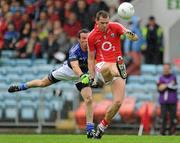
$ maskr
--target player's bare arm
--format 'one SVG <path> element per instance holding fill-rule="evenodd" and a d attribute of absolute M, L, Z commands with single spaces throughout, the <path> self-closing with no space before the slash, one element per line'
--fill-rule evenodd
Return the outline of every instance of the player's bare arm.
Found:
<path fill-rule="evenodd" d="M 82 70 L 80 69 L 78 60 L 74 61 L 72 61 L 70 62 L 72 69 L 75 73 L 76 74 L 81 78 L 81 82 L 85 84 L 89 84 L 90 81 L 89 76 L 88 74 L 82 72 Z"/>
<path fill-rule="evenodd" d="M 94 79 L 95 75 L 95 55 L 93 50 L 93 52 L 89 51 L 88 52 L 88 67 L 90 75 L 90 77 Z"/>
<path fill-rule="evenodd" d="M 79 64 L 78 60 L 74 61 L 71 61 L 70 63 L 73 70 L 76 74 L 80 77 L 83 73 L 80 68 L 79 65 Z"/>

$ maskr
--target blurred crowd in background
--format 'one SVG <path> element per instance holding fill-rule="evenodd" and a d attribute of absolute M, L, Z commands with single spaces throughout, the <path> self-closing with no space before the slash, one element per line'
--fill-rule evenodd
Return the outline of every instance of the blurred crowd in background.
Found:
<path fill-rule="evenodd" d="M 130 0 L 59 0 L 0 0 L 0 51 L 5 50 L 13 50 L 17 52 L 15 58 L 46 58 L 48 63 L 61 63 L 66 59 L 69 48 L 77 41 L 76 36 L 77 32 L 82 28 L 86 28 L 90 30 L 94 27 L 95 16 L 96 12 L 100 10 L 105 10 L 110 12 L 110 16 L 116 15 L 119 4 L 125 1 L 129 2 Z M 137 34 L 140 38 L 139 42 L 132 42 L 126 39 L 122 39 L 122 45 L 125 57 L 128 67 L 127 73 L 133 75 L 140 74 L 140 68 L 141 62 L 148 64 L 162 64 L 163 60 L 163 33 L 162 29 L 156 22 L 155 17 L 150 16 L 146 26 L 140 26 L 140 17 L 134 16 L 128 23 L 128 28 Z"/>

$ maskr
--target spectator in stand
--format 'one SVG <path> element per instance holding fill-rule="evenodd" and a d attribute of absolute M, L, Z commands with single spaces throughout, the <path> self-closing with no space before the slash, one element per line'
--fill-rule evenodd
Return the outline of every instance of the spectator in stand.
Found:
<path fill-rule="evenodd" d="M 15 27 L 15 30 L 18 31 L 20 30 L 22 22 L 22 18 L 21 11 L 19 10 L 17 10 L 13 16 L 13 19 L 12 20 Z M 18 20 L 17 21 L 17 19 L 18 19 Z"/>
<path fill-rule="evenodd" d="M 7 12 L 9 13 L 6 13 L 5 18 L 5 20 L 8 26 L 9 23 L 13 23 L 12 18 L 13 20 L 13 14 L 11 12 Z M 6 30 L 7 30 L 7 29 L 6 28 Z"/>
<path fill-rule="evenodd" d="M 163 62 L 163 50 L 164 52 L 163 45 L 163 31 L 161 26 L 156 23 L 156 20 L 154 16 L 150 16 L 149 19 L 148 24 L 142 29 L 142 33 L 146 43 L 142 46 L 143 53 L 144 55 L 146 65 L 147 64 L 162 64 Z"/>
<path fill-rule="evenodd" d="M 0 17 L 0 32 L 2 35 L 3 36 L 7 29 L 8 24 L 5 18 L 4 17 Z"/>
<path fill-rule="evenodd" d="M 37 33 L 36 31 L 38 30 L 33 29 L 35 30 L 32 30 L 30 37 L 28 40 L 24 41 L 21 43 L 17 43 L 16 45 L 17 49 L 17 57 L 20 58 L 41 58 L 41 45 L 38 39 Z M 22 44 L 24 45 L 22 46 L 21 44 Z"/>
<path fill-rule="evenodd" d="M 4 34 L 0 33 L 0 59 L 1 57 L 1 52 L 4 47 L 4 40 L 3 35 Z"/>
<path fill-rule="evenodd" d="M 89 22 L 90 18 L 88 11 L 88 6 L 86 2 L 86 0 L 78 0 L 74 3 L 73 10 L 76 14 L 78 19 L 81 23 L 82 24 L 82 28 L 86 28 L 90 29 L 90 27 L 89 23 L 91 23 L 90 20 Z M 89 20 L 87 20 L 88 18 Z"/>
<path fill-rule="evenodd" d="M 129 29 L 133 32 L 140 37 L 138 41 L 133 42 L 130 40 L 126 38 L 124 42 L 124 52 L 126 59 L 129 59 L 127 65 L 127 71 L 128 75 L 140 75 L 141 58 L 141 47 L 144 41 L 142 37 L 140 26 L 140 18 L 136 16 L 133 16 L 131 19 L 131 20 L 128 25 L 128 29 Z"/>
<path fill-rule="evenodd" d="M 24 7 L 20 5 L 22 4 L 20 2 L 16 0 L 12 0 L 11 4 L 10 5 L 10 11 L 14 14 L 18 11 L 21 13 L 25 12 L 24 11 Z"/>
<path fill-rule="evenodd" d="M 48 18 L 47 13 L 46 11 L 41 11 L 39 15 L 39 19 L 37 23 L 39 26 L 39 24 L 43 24 L 43 25 L 47 23 L 48 19 L 47 16 Z"/>
<path fill-rule="evenodd" d="M 53 23 L 52 19 L 49 19 L 48 17 L 48 13 L 44 10 L 40 12 L 39 20 L 38 21 L 34 23 L 34 28 L 37 29 L 38 35 L 38 37 L 41 42 L 45 40 L 43 39 L 47 39 L 48 35 L 48 32 L 51 31 L 53 26 L 52 27 Z"/>
<path fill-rule="evenodd" d="M 163 75 L 160 76 L 159 80 L 157 86 L 158 84 L 158 90 L 160 95 L 159 96 L 159 102 L 161 106 L 161 112 L 162 124 L 161 133 L 162 135 L 166 135 L 167 119 L 167 115 L 170 115 L 170 122 L 169 133 L 167 134 L 171 135 L 175 133 L 176 129 L 176 121 L 177 103 L 177 82 L 176 77 L 175 75 L 171 73 L 171 66 L 169 63 L 165 63 L 163 66 Z"/>
<path fill-rule="evenodd" d="M 66 19 L 64 20 L 68 19 L 69 16 L 72 10 L 72 3 L 70 2 L 66 2 L 64 6 L 64 17 Z M 65 22 L 67 21 L 65 21 L 63 21 Z"/>
<path fill-rule="evenodd" d="M 87 4 L 90 5 L 94 3 L 94 0 L 86 0 Z"/>
<path fill-rule="evenodd" d="M 108 12 L 109 10 L 109 9 L 105 2 L 101 0 L 94 0 L 94 4 L 93 2 L 89 7 L 89 13 L 91 18 L 91 22 L 92 21 L 94 22 L 90 23 L 91 25 L 90 26 L 91 28 L 89 29 L 93 29 L 94 27 L 95 17 L 97 12 L 101 10 L 104 10 Z"/>
<path fill-rule="evenodd" d="M 6 16 L 6 15 L 9 11 L 9 7 L 10 7 L 6 1 L 2 1 L 1 3 L 1 7 L 2 15 L 5 16 Z"/>
<path fill-rule="evenodd" d="M 77 17 L 75 13 L 74 12 L 70 12 L 69 16 L 66 21 L 64 25 L 64 30 L 67 34 L 69 39 L 70 39 L 70 43 L 72 43 L 72 44 L 76 42 L 77 40 L 77 34 L 78 32 L 81 28 L 82 27 L 81 24 L 77 19 Z"/>
<path fill-rule="evenodd" d="M 15 31 L 15 28 L 13 24 L 11 22 L 9 25 L 8 23 L 8 28 L 4 35 L 4 40 L 5 44 L 4 45 L 6 49 L 13 48 L 14 48 L 14 45 L 17 40 L 19 36 L 19 33 Z"/>
<path fill-rule="evenodd" d="M 96 13 L 101 10 L 109 11 L 109 9 L 107 5 L 104 1 L 100 0 L 94 0 L 94 3 L 91 4 L 89 8 L 89 12 L 93 18 L 94 16 L 95 18 Z"/>
<path fill-rule="evenodd" d="M 103 0 L 107 5 L 109 8 L 113 6 L 116 8 L 118 8 L 119 4 L 120 4 L 119 0 Z"/>
<path fill-rule="evenodd" d="M 38 37 L 40 41 L 42 41 L 48 37 L 48 26 L 47 28 L 46 24 L 44 24 L 40 23 L 42 24 L 37 24 L 36 26 L 38 34 Z"/>
<path fill-rule="evenodd" d="M 36 8 L 35 4 L 33 0 L 28 0 L 30 1 L 26 0 L 24 1 L 26 2 L 24 2 L 26 7 L 25 8 L 25 13 L 29 15 L 30 19 L 34 20 L 35 18 L 35 12 Z"/>
<path fill-rule="evenodd" d="M 55 8 L 52 2 L 52 5 L 48 6 L 47 9 L 47 13 L 48 19 L 49 19 L 53 22 L 57 20 L 60 20 L 59 15 L 59 11 L 57 10 L 55 10 Z"/>
<path fill-rule="evenodd" d="M 20 33 L 19 40 L 18 38 L 16 45 L 15 43 L 15 48 L 23 48 L 26 44 L 29 38 L 30 38 L 31 30 L 32 28 L 30 23 L 25 23 L 25 25 L 23 25 L 21 31 L 20 29 Z"/>
<path fill-rule="evenodd" d="M 62 0 L 55 0 L 54 3 L 54 9 L 58 12 L 60 19 L 61 23 L 63 24 L 65 20 L 64 13 L 64 1 Z"/>
<path fill-rule="evenodd" d="M 55 21 L 53 25 L 53 33 L 57 42 L 59 48 L 57 53 L 55 54 L 55 58 L 56 58 L 58 62 L 63 62 L 65 59 L 68 52 L 70 46 L 69 41 L 67 35 L 64 31 L 60 21 Z"/>
<path fill-rule="evenodd" d="M 26 24 L 27 24 L 31 27 L 32 27 L 32 23 L 30 19 L 28 14 L 24 13 L 22 15 L 21 23 L 20 28 L 19 32 L 20 30 L 20 35 Z"/>
<path fill-rule="evenodd" d="M 54 1 L 50 0 L 46 0 L 46 6 L 47 8 L 54 5 Z"/>
<path fill-rule="evenodd" d="M 43 56 L 47 58 L 47 63 L 55 63 L 55 60 L 54 55 L 58 50 L 58 45 L 56 41 L 55 36 L 53 33 L 53 31 L 50 31 L 48 35 L 48 38 L 44 40 L 42 47 L 43 47 L 43 52 L 41 52 L 45 54 Z"/>

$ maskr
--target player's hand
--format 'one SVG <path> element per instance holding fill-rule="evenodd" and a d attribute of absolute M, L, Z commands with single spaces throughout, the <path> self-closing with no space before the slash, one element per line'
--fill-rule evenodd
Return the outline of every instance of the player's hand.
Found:
<path fill-rule="evenodd" d="M 90 87 L 94 88 L 98 88 L 99 86 L 97 82 L 97 81 L 92 78 L 91 80 L 90 78 Z"/>
<path fill-rule="evenodd" d="M 129 30 L 127 30 L 126 33 L 125 33 L 128 39 L 133 41 L 137 41 L 138 40 L 138 36 L 136 34 Z"/>
<path fill-rule="evenodd" d="M 85 84 L 89 84 L 90 82 L 90 75 L 88 74 L 82 74 L 80 77 L 82 83 Z"/>

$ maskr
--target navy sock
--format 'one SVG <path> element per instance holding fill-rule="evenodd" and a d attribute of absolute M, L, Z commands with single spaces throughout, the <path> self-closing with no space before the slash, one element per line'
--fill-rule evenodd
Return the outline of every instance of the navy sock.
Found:
<path fill-rule="evenodd" d="M 26 83 L 21 83 L 19 86 L 20 90 L 24 90 L 28 89 L 28 87 Z"/>
<path fill-rule="evenodd" d="M 86 131 L 88 132 L 92 132 L 90 131 L 94 130 L 94 123 L 88 123 L 90 122 L 86 123 Z"/>

